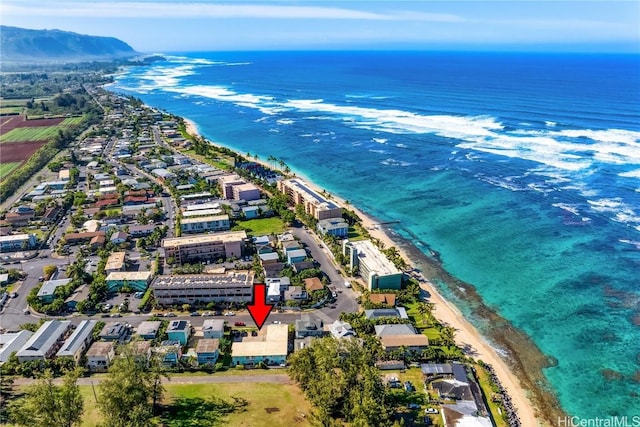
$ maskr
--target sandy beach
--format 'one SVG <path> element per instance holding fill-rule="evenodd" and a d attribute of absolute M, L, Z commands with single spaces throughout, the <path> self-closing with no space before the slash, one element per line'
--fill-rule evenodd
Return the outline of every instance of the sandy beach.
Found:
<path fill-rule="evenodd" d="M 544 424 L 543 420 L 536 416 L 536 412 L 532 403 L 528 397 L 528 393 L 500 355 L 486 342 L 475 327 L 465 319 L 461 312 L 452 304 L 445 300 L 432 283 L 426 281 L 421 283 L 421 287 L 430 295 L 429 301 L 435 304 L 434 316 L 442 322 L 456 329 L 455 340 L 460 347 L 465 349 L 469 355 L 492 366 L 501 383 L 511 398 L 513 405 L 517 411 L 523 426 L 535 427 Z M 411 265 L 414 261 L 405 250 L 397 245 L 378 222 L 357 208 L 332 194 L 332 199 L 342 206 L 352 210 L 361 218 L 362 224 L 369 232 L 371 236 L 380 240 L 386 247 L 395 246 L 404 259 Z M 193 121 L 184 118 L 186 129 L 189 134 L 200 136 L 197 126 Z M 320 193 L 324 191 L 302 175 L 310 187 Z M 266 162 L 251 159 L 270 167 Z"/>

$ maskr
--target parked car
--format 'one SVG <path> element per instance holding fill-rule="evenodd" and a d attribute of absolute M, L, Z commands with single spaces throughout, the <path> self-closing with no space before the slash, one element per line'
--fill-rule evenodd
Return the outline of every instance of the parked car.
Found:
<path fill-rule="evenodd" d="M 165 314 L 164 317 L 176 317 L 176 314 L 171 312 L 169 312 Z"/>
<path fill-rule="evenodd" d="M 202 316 L 207 317 L 209 317 L 213 315 L 211 312 L 207 311 L 206 311 L 202 313 Z"/>
<path fill-rule="evenodd" d="M 190 316 L 194 317 L 199 316 L 200 316 L 200 313 L 196 311 L 192 312 L 191 311 Z"/>
<path fill-rule="evenodd" d="M 246 326 L 247 325 L 243 322 L 236 322 L 235 321 L 234 326 L 238 326 L 238 327 L 242 326 Z"/>
<path fill-rule="evenodd" d="M 235 313 L 231 311 L 227 311 L 229 312 L 225 312 L 224 315 L 225 316 L 235 316 Z"/>
<path fill-rule="evenodd" d="M 432 414 L 437 414 L 438 412 L 438 410 L 434 408 L 426 408 L 425 411 L 425 413 Z"/>
<path fill-rule="evenodd" d="M 112 316 L 110 317 L 115 318 L 119 318 L 123 316 L 119 313 L 114 313 L 110 315 Z"/>

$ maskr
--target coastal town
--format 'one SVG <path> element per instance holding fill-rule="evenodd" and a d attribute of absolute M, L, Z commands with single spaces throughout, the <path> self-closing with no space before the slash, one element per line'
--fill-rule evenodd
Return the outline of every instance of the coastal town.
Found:
<path fill-rule="evenodd" d="M 437 316 L 445 304 L 428 281 L 386 235 L 383 227 L 349 204 L 295 175 L 283 159 L 238 153 L 200 137 L 193 123 L 96 86 L 83 86 L 103 113 L 102 121 L 91 125 L 6 201 L 0 222 L 1 284 L 0 360 L 3 377 L 36 377 L 49 370 L 57 376 L 78 366 L 88 378 L 107 372 L 118 358 L 131 352 L 144 360 L 157 359 L 167 372 L 224 376 L 225 372 L 266 370 L 291 375 L 314 405 L 318 406 L 298 366 L 327 340 L 337 343 L 339 354 L 356 345 L 369 352 L 380 388 L 388 398 L 384 403 L 389 425 L 490 426 L 519 426 L 527 415 L 517 411 L 494 368 L 455 338 L 460 330 Z M 267 304 L 274 306 L 264 326 L 257 329 L 246 306 L 253 301 L 255 284 L 265 284 Z M 329 414 L 348 423 L 349 413 L 335 408 Z"/>

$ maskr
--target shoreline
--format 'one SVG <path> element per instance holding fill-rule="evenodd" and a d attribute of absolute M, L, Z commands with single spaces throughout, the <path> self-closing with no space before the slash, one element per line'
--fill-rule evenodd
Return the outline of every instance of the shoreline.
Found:
<path fill-rule="evenodd" d="M 444 275 L 463 285 L 465 294 L 470 291 L 480 303 L 483 313 L 479 313 L 482 318 L 499 322 L 501 335 L 489 334 L 491 339 L 508 353 L 508 357 L 500 355 L 498 351 L 463 314 L 460 309 L 444 297 L 433 282 L 423 273 L 425 280 L 420 282 L 420 288 L 429 295 L 429 301 L 435 303 L 434 317 L 444 324 L 456 328 L 455 342 L 467 355 L 491 365 L 501 384 L 511 399 L 523 426 L 542 426 L 551 425 L 550 416 L 564 416 L 555 397 L 550 396 L 537 386 L 544 377 L 531 377 L 519 355 L 511 341 L 522 342 L 535 346 L 527 335 L 517 330 L 504 319 L 482 304 L 480 297 L 472 286 L 450 276 L 437 261 L 430 259 L 408 239 L 401 237 L 390 228 L 384 226 L 372 216 L 334 194 L 329 193 L 338 204 L 353 211 L 360 218 L 362 225 L 369 233 L 371 237 L 378 239 L 387 247 L 395 246 L 399 253 L 411 266 L 420 267 L 421 272 L 427 271 L 442 281 Z M 199 131 L 197 124 L 192 120 L 182 117 L 185 124 L 186 132 L 196 137 L 204 137 Z M 542 373 L 541 369 L 549 365 L 547 359 L 539 351 L 533 366 Z M 311 188 L 319 193 L 324 191 L 311 180 L 302 174 L 298 174 Z M 250 159 L 271 168 L 270 165 L 260 159 Z M 213 145 L 223 145 L 207 139 Z M 550 410 L 554 413 L 539 413 Z"/>

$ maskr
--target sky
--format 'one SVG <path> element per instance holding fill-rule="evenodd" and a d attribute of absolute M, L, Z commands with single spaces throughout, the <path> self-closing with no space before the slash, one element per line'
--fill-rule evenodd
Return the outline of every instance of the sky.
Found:
<path fill-rule="evenodd" d="M 640 52 L 640 0 L 575 1 L 510 0 L 497 1 L 363 0 L 323 1 L 311 0 L 233 1 L 105 0 L 0 0 L 0 24 L 37 29 L 59 29 L 86 34 L 117 37 L 141 52 L 215 51 L 224 50 L 365 49 L 484 50 L 579 52 Z"/>

